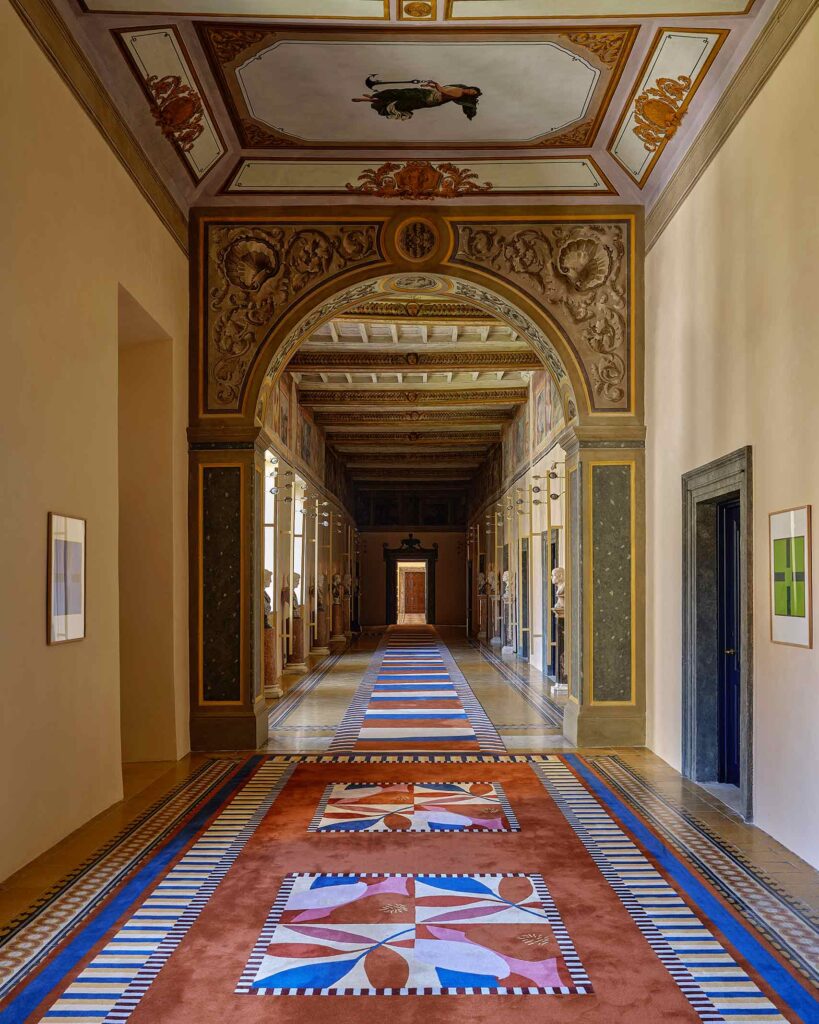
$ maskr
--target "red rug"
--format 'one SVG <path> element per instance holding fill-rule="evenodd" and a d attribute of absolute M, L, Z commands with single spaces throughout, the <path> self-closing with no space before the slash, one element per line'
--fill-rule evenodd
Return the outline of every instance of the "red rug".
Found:
<path fill-rule="evenodd" d="M 381 1024 L 385 1012 L 400 1019 L 518 1022 L 523 1012 L 544 1021 L 612 1024 L 616 1022 L 807 1021 L 817 1003 L 777 956 L 700 878 L 692 878 L 655 836 L 621 807 L 579 758 L 450 755 L 446 758 L 336 757 L 254 759 L 136 874 L 0 1007 L 0 1021 L 161 1024 L 361 1021 Z M 317 831 L 333 789 L 360 784 L 365 794 L 398 798 L 406 812 L 377 830 Z M 406 794 L 430 795 L 436 785 L 465 787 L 462 794 L 500 801 L 496 828 L 474 829 L 481 807 L 467 800 L 462 828 L 431 829 L 429 816 L 414 831 Z"/>

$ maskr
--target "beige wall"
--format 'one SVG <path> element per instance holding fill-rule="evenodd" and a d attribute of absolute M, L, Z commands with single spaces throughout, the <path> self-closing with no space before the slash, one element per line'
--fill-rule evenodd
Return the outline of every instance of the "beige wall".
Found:
<path fill-rule="evenodd" d="M 4 269 L 0 278 L 4 387 L 0 426 L 1 531 L 0 614 L 0 772 L 0 818 L 4 823 L 0 859 L 2 878 L 121 797 L 120 738 L 118 552 L 118 289 L 121 284 L 172 340 L 173 409 L 173 552 L 174 692 L 173 755 L 186 751 L 186 490 L 187 261 L 8 4 L 0 12 L 1 113 L 0 179 L 3 184 Z M 49 509 L 87 518 L 87 639 L 49 648 L 45 641 L 46 520 Z"/>
<path fill-rule="evenodd" d="M 819 517 L 819 316 L 816 303 L 819 262 L 819 60 L 819 16 L 815 14 L 647 258 L 648 614 L 649 743 L 660 756 L 679 768 L 681 736 L 680 655 L 681 633 L 681 474 L 749 443 L 754 448 L 754 660 L 755 694 L 754 778 L 756 823 L 802 856 L 819 866 L 819 815 L 816 811 L 819 770 L 819 652 L 772 645 L 769 636 L 768 557 L 768 512 L 809 502 Z"/>
<path fill-rule="evenodd" d="M 434 543 L 438 543 L 439 553 L 436 569 L 436 623 L 440 625 L 464 625 L 466 613 L 466 539 L 464 533 L 438 532 L 431 530 L 413 531 L 423 548 L 431 548 Z M 361 588 L 361 626 L 385 625 L 386 599 L 386 573 L 382 544 L 387 543 L 390 548 L 398 548 L 406 532 L 368 532 L 361 534 L 360 542 Z"/>

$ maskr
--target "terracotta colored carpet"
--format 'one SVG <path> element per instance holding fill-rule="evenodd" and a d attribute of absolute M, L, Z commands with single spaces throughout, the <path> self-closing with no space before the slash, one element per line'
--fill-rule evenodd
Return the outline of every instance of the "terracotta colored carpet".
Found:
<path fill-rule="evenodd" d="M 819 1004 L 809 988 L 756 932 L 638 818 L 579 756 L 448 755 L 347 755 L 255 757 L 243 763 L 141 864 L 0 1004 L 0 1021 L 158 1024 L 344 1022 L 382 1023 L 385 1013 L 398 1020 L 519 1022 L 523 1013 L 547 1023 L 819 1021 Z"/>

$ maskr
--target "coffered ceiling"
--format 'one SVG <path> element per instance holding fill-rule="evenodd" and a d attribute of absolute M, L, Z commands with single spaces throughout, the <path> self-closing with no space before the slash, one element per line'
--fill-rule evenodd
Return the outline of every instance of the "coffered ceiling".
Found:
<path fill-rule="evenodd" d="M 461 486 L 475 474 L 528 394 L 529 375 L 543 366 L 527 344 L 508 326 L 455 302 L 415 303 L 419 308 L 401 315 L 396 302 L 377 302 L 362 307 L 353 314 L 326 322 L 305 342 L 287 366 L 297 386 L 300 405 L 308 408 L 354 482 L 373 480 L 420 481 L 446 479 Z M 393 316 L 384 318 L 385 307 L 392 307 Z"/>
<path fill-rule="evenodd" d="M 54 0 L 55 6 L 160 177 L 184 213 L 193 205 L 303 205 L 307 202 L 445 201 L 472 197 L 509 204 L 529 196 L 562 203 L 642 203 L 651 208 L 777 5 L 772 0 L 466 0 Z"/>

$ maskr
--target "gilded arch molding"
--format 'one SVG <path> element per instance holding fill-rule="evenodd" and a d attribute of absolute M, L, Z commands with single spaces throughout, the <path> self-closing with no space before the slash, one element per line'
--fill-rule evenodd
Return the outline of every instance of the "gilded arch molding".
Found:
<path fill-rule="evenodd" d="M 268 210 L 229 215 L 222 211 L 198 211 L 192 221 L 192 249 L 195 254 L 192 320 L 192 423 L 203 426 L 218 420 L 251 425 L 271 371 L 274 377 L 308 331 L 341 310 L 377 293 L 387 275 L 406 274 L 451 281 L 455 294 L 490 310 L 522 331 L 560 383 L 564 399 L 575 403 L 580 424 L 603 416 L 641 422 L 641 213 L 633 208 L 504 209 L 451 207 L 441 211 L 382 208 L 348 213 L 288 211 L 286 216 Z"/>

